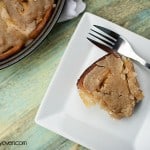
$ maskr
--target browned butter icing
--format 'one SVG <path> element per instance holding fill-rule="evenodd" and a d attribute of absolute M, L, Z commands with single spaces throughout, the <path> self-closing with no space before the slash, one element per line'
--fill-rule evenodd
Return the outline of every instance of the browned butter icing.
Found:
<path fill-rule="evenodd" d="M 77 88 L 78 86 L 80 96 L 86 106 L 90 106 L 93 105 L 98 104 L 102 107 L 109 112 L 110 115 L 114 117 L 119 119 L 124 117 L 128 117 L 132 115 L 136 103 L 143 99 L 143 94 L 139 86 L 139 84 L 137 80 L 137 75 L 135 72 L 134 67 L 131 60 L 125 57 L 118 56 L 117 58 L 114 54 L 108 54 L 97 61 L 93 64 L 86 70 L 84 72 L 81 76 L 77 83 Z"/>

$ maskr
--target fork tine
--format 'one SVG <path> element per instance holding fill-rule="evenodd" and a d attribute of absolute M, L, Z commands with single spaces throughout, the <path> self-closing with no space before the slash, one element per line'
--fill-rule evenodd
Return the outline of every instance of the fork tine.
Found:
<path fill-rule="evenodd" d="M 105 51 L 110 53 L 111 51 L 111 54 L 113 50 L 109 47 L 94 40 L 87 37 L 88 40 L 95 45 Z"/>
<path fill-rule="evenodd" d="M 114 39 L 110 38 L 109 37 L 102 34 L 92 29 L 90 30 L 105 38 L 110 41 L 114 43 L 115 42 L 116 42 Z"/>
<path fill-rule="evenodd" d="M 118 34 L 113 31 L 103 27 L 102 26 L 94 25 L 94 26 L 102 31 L 110 36 L 111 36 L 116 39 L 120 38 L 119 37 L 119 34 Z"/>
<path fill-rule="evenodd" d="M 95 35 L 91 33 L 89 33 L 90 35 L 102 41 L 108 45 L 109 46 L 113 47 L 114 45 L 111 43 Z"/>

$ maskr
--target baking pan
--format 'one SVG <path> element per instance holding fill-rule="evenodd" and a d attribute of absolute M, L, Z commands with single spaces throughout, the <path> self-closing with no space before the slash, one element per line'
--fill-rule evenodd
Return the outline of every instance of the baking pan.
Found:
<path fill-rule="evenodd" d="M 52 15 L 43 29 L 39 35 L 29 44 L 23 48 L 22 49 L 22 50 L 10 57 L 2 61 L 0 61 L 0 69 L 2 69 L 14 64 L 22 59 L 28 55 L 32 52 L 37 49 L 37 48 L 50 32 L 54 26 L 57 22 L 62 11 L 66 0 L 55 0 L 56 6 Z"/>

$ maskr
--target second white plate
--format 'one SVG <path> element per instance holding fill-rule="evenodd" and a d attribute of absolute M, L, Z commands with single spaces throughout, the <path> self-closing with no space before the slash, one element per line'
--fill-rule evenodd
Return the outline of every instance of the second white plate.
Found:
<path fill-rule="evenodd" d="M 106 54 L 106 53 L 93 45 L 89 42 L 86 38 L 90 29 L 94 24 L 103 26 L 112 30 L 124 36 L 132 45 L 137 53 L 150 62 L 150 41 L 117 25 L 97 16 L 89 13 L 85 13 L 78 26 L 70 42 L 58 68 L 46 93 L 44 97 L 41 105 L 35 119 L 36 123 L 65 137 L 91 149 L 102 150 L 114 149 L 131 150 L 142 150 L 140 149 L 148 150 L 150 149 L 150 145 L 149 141 L 150 137 L 150 94 L 149 90 L 150 88 L 150 72 L 143 67 L 139 65 L 135 64 L 135 68 L 138 75 L 138 79 L 140 83 L 141 88 L 144 92 L 144 98 L 142 102 L 137 106 L 134 113 L 132 117 L 126 119 L 118 120 L 114 120 L 103 110 L 97 106 L 89 108 L 86 108 L 82 102 L 79 96 L 76 85 L 77 80 L 85 69 L 92 63 L 102 56 Z"/>

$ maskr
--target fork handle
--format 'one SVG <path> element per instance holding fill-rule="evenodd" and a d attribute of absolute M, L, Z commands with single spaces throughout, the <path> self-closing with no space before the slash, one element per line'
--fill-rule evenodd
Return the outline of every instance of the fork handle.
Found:
<path fill-rule="evenodd" d="M 148 63 L 141 57 L 134 52 L 132 51 L 131 55 L 132 54 L 131 56 L 133 56 L 129 58 L 133 58 L 131 59 L 135 60 L 144 66 L 148 69 L 150 69 L 150 63 Z"/>
<path fill-rule="evenodd" d="M 145 66 L 146 67 L 149 69 L 150 69 L 150 64 L 148 63 L 146 63 Z"/>
<path fill-rule="evenodd" d="M 150 63 L 147 63 L 144 59 L 140 58 L 140 60 L 138 62 L 144 66 L 148 69 L 150 69 Z"/>

